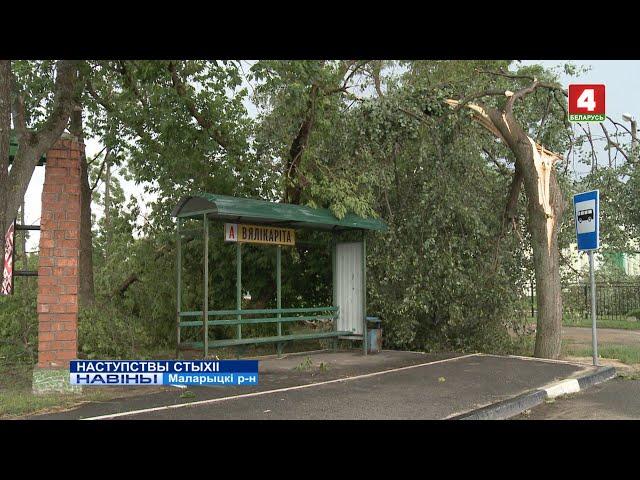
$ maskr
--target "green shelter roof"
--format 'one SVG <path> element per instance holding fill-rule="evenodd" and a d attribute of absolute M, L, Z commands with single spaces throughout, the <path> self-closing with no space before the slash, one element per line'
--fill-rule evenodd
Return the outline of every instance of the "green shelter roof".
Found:
<path fill-rule="evenodd" d="M 181 218 L 188 217 L 200 216 L 206 213 L 208 217 L 234 222 L 279 225 L 295 228 L 307 228 L 325 230 L 374 230 L 383 231 L 387 229 L 387 225 L 381 219 L 363 218 L 350 213 L 339 219 L 328 209 L 311 207 L 229 196 L 205 193 L 199 193 L 192 196 L 184 197 L 173 210 L 172 216 Z"/>

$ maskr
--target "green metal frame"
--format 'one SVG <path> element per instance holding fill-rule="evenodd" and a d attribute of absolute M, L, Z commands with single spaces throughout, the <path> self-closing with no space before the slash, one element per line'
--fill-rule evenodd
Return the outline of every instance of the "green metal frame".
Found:
<path fill-rule="evenodd" d="M 271 343 L 277 344 L 278 356 L 282 354 L 284 343 L 288 341 L 325 338 L 333 339 L 333 346 L 337 348 L 337 339 L 341 336 L 354 336 L 349 332 L 342 332 L 337 329 L 339 310 L 337 306 L 336 277 L 336 253 L 337 233 L 346 230 L 360 230 L 362 234 L 363 253 L 362 258 L 363 266 L 363 353 L 367 355 L 366 290 L 366 239 L 365 230 L 385 230 L 387 225 L 376 219 L 364 219 L 351 214 L 339 220 L 327 210 L 210 194 L 201 194 L 182 200 L 172 214 L 177 217 L 177 297 L 176 322 L 177 356 L 181 347 L 203 349 L 205 358 L 209 353 L 209 348 Z M 332 306 L 305 308 L 282 308 L 281 276 L 282 246 L 276 246 L 276 265 L 277 309 L 242 309 L 242 243 L 236 243 L 236 310 L 209 310 L 209 223 L 211 218 L 223 221 L 265 223 L 293 227 L 332 231 L 332 243 L 333 298 Z M 182 311 L 182 249 L 183 219 L 188 217 L 202 218 L 203 224 L 203 269 L 204 281 L 202 311 Z M 282 335 L 282 323 L 305 320 L 331 320 L 335 323 L 333 331 L 291 335 Z M 277 323 L 277 335 L 269 337 L 242 337 L 242 324 Z M 209 339 L 209 327 L 217 325 L 236 325 L 236 336 L 231 339 Z M 181 329 L 188 327 L 203 327 L 203 342 L 181 342 Z M 201 317 L 201 320 L 182 320 L 190 317 Z"/>

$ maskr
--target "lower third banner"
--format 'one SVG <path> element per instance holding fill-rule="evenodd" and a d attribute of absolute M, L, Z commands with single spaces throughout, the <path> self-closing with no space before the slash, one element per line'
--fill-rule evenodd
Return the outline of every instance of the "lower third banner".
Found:
<path fill-rule="evenodd" d="M 185 361 L 166 360 L 154 361 L 150 360 L 140 361 L 94 360 L 75 360 L 70 362 L 70 384 L 75 385 L 98 386 L 148 385 L 201 386 L 223 386 L 258 385 L 258 360 L 231 360 L 209 361 L 205 360 Z"/>

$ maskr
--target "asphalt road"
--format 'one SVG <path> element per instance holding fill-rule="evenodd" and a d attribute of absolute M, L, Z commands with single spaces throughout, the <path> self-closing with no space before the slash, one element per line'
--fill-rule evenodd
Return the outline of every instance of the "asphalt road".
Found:
<path fill-rule="evenodd" d="M 196 393 L 195 404 L 173 401 L 152 411 L 143 411 L 116 417 L 120 419 L 222 419 L 226 420 L 239 419 L 310 419 L 443 419 L 512 397 L 562 378 L 578 374 L 590 367 L 528 359 L 482 355 L 465 356 L 429 362 L 429 358 L 408 356 L 404 367 L 368 369 L 366 373 L 351 373 L 354 367 L 363 372 L 361 363 L 368 360 L 354 355 L 342 356 L 338 354 L 330 371 L 350 363 L 349 376 L 340 375 L 326 380 L 318 376 L 308 383 L 291 377 L 291 370 L 266 366 L 279 381 L 269 380 L 259 389 L 242 389 L 206 388 L 192 389 Z M 32 418 L 91 418 L 104 412 L 105 405 L 88 405 L 76 410 L 54 415 L 46 415 Z M 124 412 L 151 406 L 141 398 L 132 403 L 130 399 L 119 403 L 117 410 Z M 421 358 L 429 363 L 416 363 Z M 283 382 L 283 375 L 289 378 Z"/>
<path fill-rule="evenodd" d="M 640 330 L 611 329 L 607 328 L 598 328 L 597 334 L 599 343 L 604 344 L 629 345 L 638 345 L 640 342 Z M 592 335 L 591 328 L 579 327 L 569 327 L 563 326 L 562 331 L 562 335 L 563 341 L 569 341 L 572 343 L 582 343 L 591 347 Z"/>
<path fill-rule="evenodd" d="M 617 378 L 569 396 L 556 399 L 553 403 L 545 403 L 532 409 L 528 415 L 522 414 L 515 418 L 519 420 L 613 420 L 632 419 L 640 419 L 640 380 L 628 380 Z"/>

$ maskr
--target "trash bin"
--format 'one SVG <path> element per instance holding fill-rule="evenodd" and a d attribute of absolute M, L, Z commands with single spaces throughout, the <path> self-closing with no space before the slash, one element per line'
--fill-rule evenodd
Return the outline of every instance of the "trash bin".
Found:
<path fill-rule="evenodd" d="M 382 350 L 382 334 L 381 321 L 379 317 L 366 317 L 367 323 L 367 332 L 368 338 L 367 353 L 377 353 Z"/>

